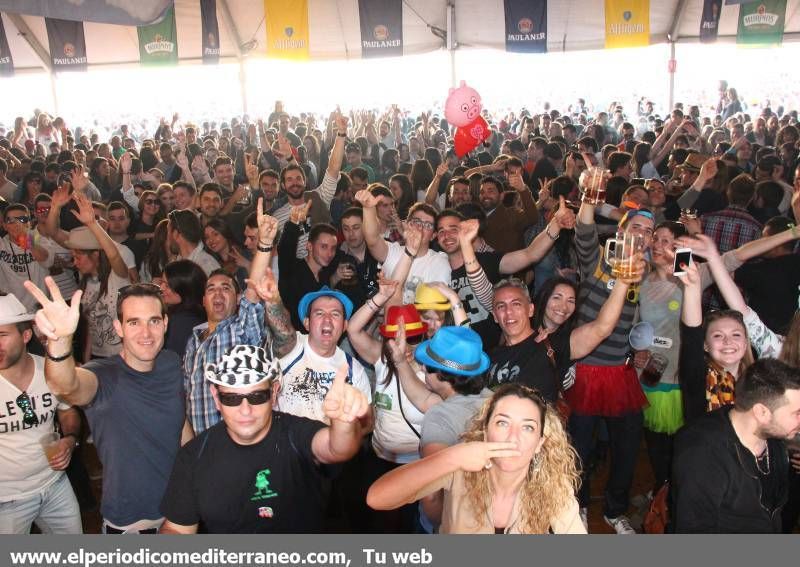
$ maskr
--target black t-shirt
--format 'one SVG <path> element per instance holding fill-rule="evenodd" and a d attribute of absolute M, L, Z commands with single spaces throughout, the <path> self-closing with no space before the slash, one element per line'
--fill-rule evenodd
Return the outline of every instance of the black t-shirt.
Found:
<path fill-rule="evenodd" d="M 451 278 L 450 287 L 457 292 L 471 323 L 471 328 L 479 334 L 483 342 L 484 351 L 488 351 L 498 344 L 501 333 L 500 329 L 494 320 L 491 312 L 483 307 L 475 296 L 468 279 L 465 265 L 451 271 Z M 476 253 L 476 258 L 492 284 L 498 282 L 502 277 L 499 271 L 499 264 L 503 254 L 496 252 L 488 252 L 484 253 Z"/>
<path fill-rule="evenodd" d="M 763 259 L 747 263 L 735 271 L 735 281 L 743 290 L 746 295 L 748 304 L 771 330 L 780 334 L 785 334 L 798 304 L 798 286 L 800 286 L 800 256 L 793 253 L 779 257 Z"/>
<path fill-rule="evenodd" d="M 249 446 L 238 445 L 229 436 L 224 422 L 217 423 L 179 450 L 161 506 L 161 512 L 169 521 L 181 525 L 199 524 L 202 531 L 209 533 L 319 533 L 323 530 L 324 511 L 322 489 L 322 475 L 311 451 L 312 438 L 325 425 L 321 422 L 273 411 L 270 430 L 262 442 Z"/>
<path fill-rule="evenodd" d="M 549 336 L 550 343 L 555 353 L 555 368 L 547 356 L 547 347 L 545 342 L 536 342 L 537 333 L 533 333 L 530 337 L 513 346 L 500 346 L 494 349 L 490 355 L 491 363 L 489 371 L 490 387 L 495 387 L 507 383 L 520 383 L 538 390 L 545 399 L 551 402 L 556 400 L 564 372 L 570 360 L 570 332 L 561 329 Z"/>

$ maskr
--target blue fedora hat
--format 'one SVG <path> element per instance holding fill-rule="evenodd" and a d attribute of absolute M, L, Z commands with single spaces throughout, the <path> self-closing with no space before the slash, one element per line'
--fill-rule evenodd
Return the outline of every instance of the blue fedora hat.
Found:
<path fill-rule="evenodd" d="M 474 376 L 484 373 L 490 366 L 489 356 L 482 351 L 482 341 L 479 335 L 471 329 L 459 326 L 444 326 L 431 339 L 420 344 L 415 350 L 415 359 L 422 364 L 449 373 L 466 376 Z"/>
<path fill-rule="evenodd" d="M 343 293 L 331 289 L 327 286 L 324 286 L 317 291 L 308 293 L 303 296 L 298 306 L 298 313 L 301 321 L 307 317 L 310 305 L 319 297 L 332 297 L 338 300 L 342 304 L 345 311 L 345 318 L 349 319 L 352 313 L 353 305 L 350 299 Z"/>

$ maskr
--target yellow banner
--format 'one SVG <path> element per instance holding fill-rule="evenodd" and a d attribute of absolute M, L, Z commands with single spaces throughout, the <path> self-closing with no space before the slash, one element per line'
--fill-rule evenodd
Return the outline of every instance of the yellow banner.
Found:
<path fill-rule="evenodd" d="M 650 0 L 605 0 L 605 24 L 606 28 L 605 41 L 605 48 L 641 47 L 649 45 L 650 27 L 649 23 L 650 9 Z"/>
<path fill-rule="evenodd" d="M 309 53 L 308 0 L 264 0 L 267 46 L 267 57 L 274 58 L 300 60 L 308 60 Z"/>

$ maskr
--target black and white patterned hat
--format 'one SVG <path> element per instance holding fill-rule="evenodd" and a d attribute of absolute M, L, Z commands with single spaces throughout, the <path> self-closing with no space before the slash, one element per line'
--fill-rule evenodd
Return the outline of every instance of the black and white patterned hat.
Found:
<path fill-rule="evenodd" d="M 266 350 L 260 347 L 247 345 L 235 345 L 215 364 L 206 364 L 204 373 L 205 379 L 215 384 L 232 388 L 247 388 L 265 381 L 279 380 L 282 374 L 278 358 L 271 359 Z"/>

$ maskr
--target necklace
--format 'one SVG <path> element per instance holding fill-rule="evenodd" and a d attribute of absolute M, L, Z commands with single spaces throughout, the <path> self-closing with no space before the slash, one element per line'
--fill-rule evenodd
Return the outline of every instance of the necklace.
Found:
<path fill-rule="evenodd" d="M 762 458 L 765 458 L 766 462 L 766 470 L 762 469 L 760 463 L 760 458 L 754 455 L 756 466 L 759 472 L 763 475 L 768 476 L 770 473 L 770 462 L 769 447 L 767 442 L 765 450 L 762 454 Z"/>

